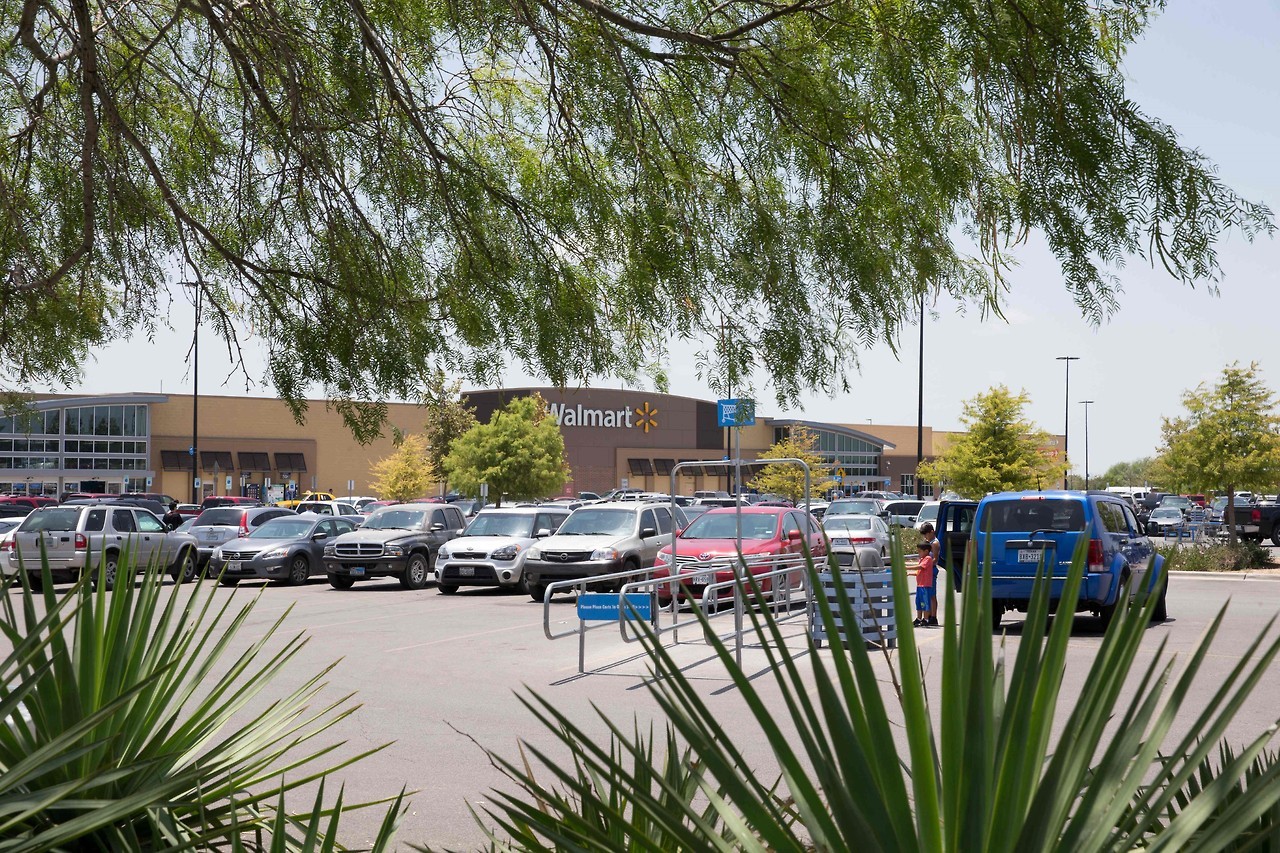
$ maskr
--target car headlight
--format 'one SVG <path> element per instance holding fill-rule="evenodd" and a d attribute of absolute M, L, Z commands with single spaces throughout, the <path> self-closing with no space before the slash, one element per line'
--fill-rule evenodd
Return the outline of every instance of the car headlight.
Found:
<path fill-rule="evenodd" d="M 323 549 L 323 555 L 326 557 L 331 557 L 335 556 L 335 546 L 332 544 L 326 544 Z"/>
<path fill-rule="evenodd" d="M 506 545 L 491 552 L 490 558 L 496 560 L 501 560 L 505 561 L 515 559 L 520 550 L 520 546 L 517 544 Z"/>
<path fill-rule="evenodd" d="M 399 545 L 386 545 L 384 548 L 385 555 L 394 557 L 403 556 L 405 553 L 404 547 Z"/>
<path fill-rule="evenodd" d="M 596 549 L 592 554 L 591 559 L 596 560 L 612 561 L 618 559 L 620 555 L 617 549 L 610 547 Z"/>
<path fill-rule="evenodd" d="M 258 556 L 263 559 L 276 559 L 286 557 L 288 553 L 288 547 L 276 547 L 260 553 Z"/>
<path fill-rule="evenodd" d="M 437 553 L 437 559 L 449 559 L 451 555 L 447 547 L 442 546 Z"/>
<path fill-rule="evenodd" d="M 655 565 L 663 566 L 671 564 L 671 555 L 666 552 L 659 552 L 656 556 L 655 561 Z"/>
<path fill-rule="evenodd" d="M 219 561 L 223 560 L 223 553 L 221 547 L 215 548 L 212 554 L 212 558 Z"/>
<path fill-rule="evenodd" d="M 527 553 L 527 560 L 541 560 L 541 550 L 537 547 L 530 547 Z"/>

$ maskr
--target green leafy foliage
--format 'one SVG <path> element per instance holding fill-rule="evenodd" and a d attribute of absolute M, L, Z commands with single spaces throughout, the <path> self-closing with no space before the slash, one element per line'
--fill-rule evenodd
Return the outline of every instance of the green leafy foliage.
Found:
<path fill-rule="evenodd" d="M 1234 492 L 1248 490 L 1262 492 L 1272 489 L 1280 482 L 1280 421 L 1273 393 L 1263 381 L 1257 363 L 1242 368 L 1237 362 L 1224 368 L 1217 382 L 1211 386 L 1203 383 L 1182 395 L 1186 415 L 1163 420 L 1159 470 L 1166 478 L 1165 485 L 1199 491 L 1223 491 L 1229 499 L 1224 518 L 1233 542 L 1236 537 Z"/>
<path fill-rule="evenodd" d="M 454 441 L 452 450 L 444 462 L 450 483 L 465 494 L 477 496 L 482 484 L 488 484 L 490 498 L 499 506 L 504 498 L 519 499 L 539 498 L 558 493 L 568 478 L 563 436 L 544 399 L 537 394 L 515 398 L 494 413 L 488 423 L 476 425 Z"/>
<path fill-rule="evenodd" d="M 861 641 L 848 646 L 833 634 L 830 654 L 794 654 L 758 589 L 750 620 L 769 662 L 768 686 L 740 667 L 700 613 L 709 640 L 756 724 L 726 737 L 716 712 L 652 632 L 643 633 L 656 675 L 645 684 L 670 723 L 664 737 L 628 731 L 606 717 L 611 739 L 603 744 L 537 694 L 524 700 L 533 715 L 556 736 L 555 751 L 523 746 L 538 765 L 490 756 L 518 787 L 515 791 L 495 791 L 486 810 L 494 849 L 867 851 L 914 850 L 956 851 L 1188 849 L 1211 850 L 1263 840 L 1280 797 L 1280 764 L 1263 756 L 1273 727 L 1235 751 L 1222 747 L 1227 726 L 1280 652 L 1280 640 L 1260 636 L 1238 653 L 1239 662 L 1200 710 L 1182 704 L 1226 614 L 1222 611 L 1176 671 L 1161 642 L 1152 654 L 1149 627 L 1159 596 L 1140 593 L 1136 603 L 1121 602 L 1071 704 L 1060 703 L 1073 618 L 1049 618 L 1049 582 L 1041 571 L 1017 649 L 995 653 L 991 636 L 991 572 L 971 572 L 961 602 L 949 588 L 942 639 L 941 694 L 926 695 L 902 552 L 896 546 L 892 557 L 899 649 L 891 659 L 891 687 Z M 746 738 L 768 743 L 780 774 L 766 779 L 736 747 Z M 1083 579 L 1085 555 L 1081 549 L 1061 590 L 1060 612 L 1071 613 Z M 837 608 L 818 598 L 825 623 L 857 624 L 855 605 L 841 586 Z"/>
<path fill-rule="evenodd" d="M 252 847 L 244 839 L 271 833 L 271 851 L 333 850 L 340 814 L 361 806 L 323 803 L 323 783 L 310 813 L 292 814 L 284 807 L 285 796 L 357 761 L 377 749 L 339 760 L 331 755 L 343 744 L 322 742 L 324 735 L 356 711 L 349 697 L 321 698 L 328 669 L 301 680 L 296 688 L 272 702 L 255 704 L 275 677 L 292 662 L 307 639 L 280 635 L 285 616 L 267 625 L 255 625 L 253 642 L 241 650 L 234 644 L 252 618 L 255 599 L 244 603 L 228 595 L 219 606 L 205 585 L 162 587 L 162 567 L 149 566 L 134 583 L 118 583 L 108 592 L 100 570 L 88 573 L 64 595 L 55 595 L 47 563 L 42 556 L 42 595 L 24 583 L 18 596 L 7 583 L 0 600 L 0 629 L 12 650 L 0 664 L 0 850 L 243 850 Z M 376 843 L 386 850 L 403 806 L 397 797 Z M 246 709 L 257 709 L 249 721 L 234 721 Z M 120 565 L 134 565 L 126 553 Z"/>
<path fill-rule="evenodd" d="M 451 450 L 454 442 L 477 423 L 474 407 L 467 406 L 460 396 L 461 380 L 449 382 L 442 370 L 437 370 L 427 381 L 422 401 L 425 411 L 424 435 L 427 443 L 429 464 L 431 472 L 445 472 L 444 461 Z"/>
<path fill-rule="evenodd" d="M 1049 439 L 1047 433 L 1025 418 L 1024 410 L 1030 399 L 1025 391 L 1015 394 L 1001 384 L 965 403 L 961 420 L 967 431 L 958 437 L 932 462 L 921 466 L 919 476 L 926 481 L 937 482 L 965 497 L 975 499 L 990 493 L 1053 486 L 1062 479 L 1062 467 L 1043 453 Z"/>
<path fill-rule="evenodd" d="M 370 473 L 370 487 L 381 497 L 385 499 L 404 501 L 427 495 L 430 488 L 438 479 L 437 469 L 432 467 L 427 437 L 417 434 L 405 435 L 391 454 L 373 464 Z"/>
<path fill-rule="evenodd" d="M 1085 315 L 1098 322 L 1118 306 L 1114 270 L 1133 254 L 1161 264 L 1179 282 L 1217 281 L 1216 239 L 1231 228 L 1250 238 L 1273 228 L 1269 209 L 1235 195 L 1205 158 L 1128 98 L 1120 59 L 1159 4 L 1136 0 L 1041 5 L 1013 2 L 677 2 L 566 0 L 529 5 L 473 0 L 288 0 L 55 4 L 0 0 L 0 64 L 11 84 L 0 90 L 0 383 L 72 380 L 90 348 L 166 324 L 178 279 L 198 281 L 209 327 L 237 354 L 246 330 L 268 347 L 267 379 L 303 418 L 305 395 L 318 386 L 362 438 L 379 428 L 382 398 L 413 399 L 438 367 L 493 384 L 511 358 L 557 385 L 652 370 L 662 384 L 661 356 L 673 338 L 712 337 L 725 320 L 741 331 L 709 352 L 708 376 L 767 374 L 784 402 L 811 388 L 844 389 L 861 348 L 897 341 L 927 289 L 998 314 L 1013 249 L 1035 229 L 1061 262 L 1064 282 Z"/>
<path fill-rule="evenodd" d="M 797 427 L 790 430 L 788 435 L 768 448 L 761 454 L 761 458 L 790 458 L 801 459 L 808 465 L 810 474 L 810 496 L 821 496 L 829 489 L 836 485 L 830 474 L 826 461 L 817 451 L 818 438 L 816 433 L 802 427 Z M 765 466 L 750 482 L 750 486 L 762 493 L 781 495 L 799 504 L 805 497 L 805 472 L 800 466 L 793 463 L 778 463 Z"/>
<path fill-rule="evenodd" d="M 1171 543 L 1162 546 L 1157 550 L 1169 560 L 1176 559 L 1179 569 L 1185 571 L 1221 572 L 1226 571 L 1245 571 L 1252 569 L 1273 567 L 1270 550 L 1251 540 L 1240 540 L 1234 543 L 1225 542 Z"/>
<path fill-rule="evenodd" d="M 1106 470 L 1096 483 L 1095 488 L 1105 488 L 1111 486 L 1121 486 L 1140 487 L 1154 483 L 1153 474 L 1155 470 L 1153 466 L 1155 460 L 1151 457 L 1144 457 L 1133 461 L 1116 463 Z"/>

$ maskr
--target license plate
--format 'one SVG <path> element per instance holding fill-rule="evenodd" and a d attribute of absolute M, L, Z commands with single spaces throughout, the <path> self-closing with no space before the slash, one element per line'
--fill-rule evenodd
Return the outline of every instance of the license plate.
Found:
<path fill-rule="evenodd" d="M 471 566 L 462 566 L 458 568 L 458 576 L 467 577 L 474 577 L 475 573 L 475 568 Z"/>
<path fill-rule="evenodd" d="M 227 565 L 226 571 L 231 572 L 239 572 L 241 569 L 242 561 L 229 561 Z"/>
<path fill-rule="evenodd" d="M 355 576 L 361 576 L 365 575 L 365 567 L 361 566 L 351 566 L 348 570 L 350 575 Z"/>
<path fill-rule="evenodd" d="M 1018 553 L 1018 561 L 1024 563 L 1039 563 L 1043 552 L 1039 550 L 1020 550 Z"/>
<path fill-rule="evenodd" d="M 711 584 L 715 582 L 715 573 L 705 572 L 692 575 L 689 582 L 694 585 L 701 585 L 703 586 Z"/>
<path fill-rule="evenodd" d="M 206 530 L 203 535 L 206 540 L 213 541 L 217 540 L 219 538 L 219 534 L 215 531 L 211 530 Z"/>

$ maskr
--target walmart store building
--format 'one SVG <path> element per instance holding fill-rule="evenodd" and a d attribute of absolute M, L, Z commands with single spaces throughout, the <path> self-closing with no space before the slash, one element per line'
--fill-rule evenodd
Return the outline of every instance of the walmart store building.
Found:
<path fill-rule="evenodd" d="M 139 393 L 101 396 L 41 395 L 29 410 L 0 418 L 0 493 L 39 493 L 152 491 L 188 500 L 197 477 L 201 495 L 244 494 L 267 496 L 286 485 L 368 495 L 371 465 L 394 450 L 389 437 L 361 446 L 350 436 L 339 415 L 320 401 L 311 402 L 305 424 L 297 425 L 286 406 L 277 399 L 200 395 L 195 442 L 192 435 L 193 400 L 189 395 Z M 623 485 L 666 492 L 672 467 L 679 461 L 704 461 L 708 466 L 681 476 L 676 487 L 682 493 L 729 486 L 730 431 L 718 427 L 715 401 L 633 390 L 526 388 L 465 392 L 482 422 L 513 397 L 541 393 L 561 427 L 572 478 L 565 492 L 600 491 Z M 742 459 L 754 460 L 790 429 L 803 426 L 816 433 L 824 461 L 848 486 L 914 490 L 916 427 L 842 424 L 757 416 L 756 425 L 741 429 Z M 413 404 L 388 404 L 388 423 L 406 433 L 421 432 L 424 410 Z M 926 429 L 923 437 L 926 459 L 943 447 L 949 434 Z"/>

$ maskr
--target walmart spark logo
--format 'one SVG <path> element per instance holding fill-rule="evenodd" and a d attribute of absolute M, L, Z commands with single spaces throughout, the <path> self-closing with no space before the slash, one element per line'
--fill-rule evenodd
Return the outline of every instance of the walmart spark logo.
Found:
<path fill-rule="evenodd" d="M 658 409 L 650 406 L 650 403 L 646 400 L 640 408 L 635 409 L 635 413 L 638 418 L 636 425 L 642 428 L 646 434 L 653 428 L 658 428 L 658 423 L 655 416 L 658 414 Z"/>

